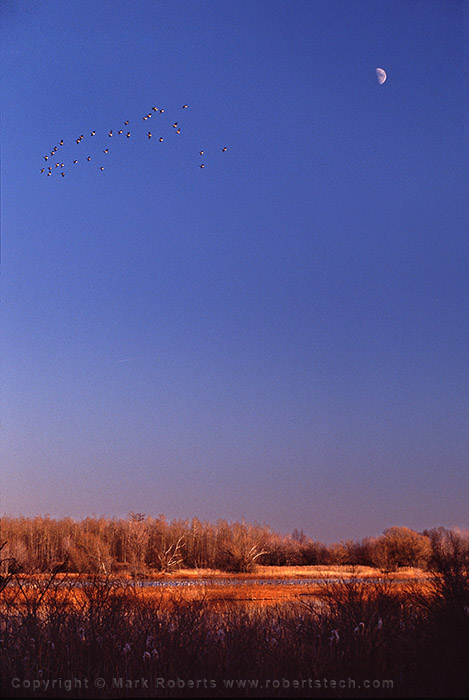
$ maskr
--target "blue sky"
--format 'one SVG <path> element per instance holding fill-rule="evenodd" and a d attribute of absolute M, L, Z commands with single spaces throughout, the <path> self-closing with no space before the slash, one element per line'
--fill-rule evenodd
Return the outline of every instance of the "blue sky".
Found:
<path fill-rule="evenodd" d="M 463 82 L 468 9 L 463 2 L 357 0 L 164 2 L 139 0 L 7 2 L 2 6 L 2 468 L 0 512 L 11 515 L 125 516 L 130 510 L 172 518 L 235 519 L 263 522 L 284 533 L 299 527 L 314 538 L 329 541 L 378 534 L 391 525 L 468 527 L 468 305 L 467 172 L 463 122 L 469 106 Z M 40 174 L 45 155 L 62 140 L 57 160 L 64 163 L 65 176 Z M 377 65 L 387 70 L 388 80 L 381 87 L 374 76 Z M 116 134 L 128 119 L 131 138 Z M 154 105 L 166 111 L 142 121 Z"/>

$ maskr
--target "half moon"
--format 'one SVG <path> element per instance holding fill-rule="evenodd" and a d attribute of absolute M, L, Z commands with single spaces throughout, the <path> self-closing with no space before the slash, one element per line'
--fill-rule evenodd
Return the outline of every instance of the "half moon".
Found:
<path fill-rule="evenodd" d="M 376 76 L 379 84 L 381 85 L 386 81 L 387 77 L 387 75 L 384 69 L 380 68 L 376 68 Z"/>

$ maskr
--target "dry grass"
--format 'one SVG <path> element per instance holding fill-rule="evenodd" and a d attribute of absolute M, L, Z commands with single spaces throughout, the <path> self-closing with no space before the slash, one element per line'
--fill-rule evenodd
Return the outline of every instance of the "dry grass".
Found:
<path fill-rule="evenodd" d="M 149 587 L 113 579 L 58 577 L 52 579 L 21 577 L 4 588 L 0 602 L 0 661 L 5 697 L 64 697 L 63 687 L 34 690 L 32 683 L 62 679 L 106 679 L 106 688 L 72 688 L 65 696 L 86 698 L 157 697 L 379 697 L 464 696 L 468 682 L 469 619 L 463 598 L 447 601 L 440 580 L 394 581 L 389 577 L 379 581 L 363 582 L 356 577 L 311 585 L 257 584 L 226 585 Z M 228 679 L 256 679 L 265 686 L 265 680 L 304 680 L 313 679 L 354 679 L 356 688 L 340 689 L 277 687 L 227 688 L 223 682 Z M 211 679 L 217 687 L 156 687 L 156 679 Z M 150 687 L 112 687 L 112 678 L 147 679 Z M 392 680 L 393 688 L 364 690 L 363 679 Z M 13 678 L 26 679 L 32 686 L 15 688 L 11 683 Z"/>

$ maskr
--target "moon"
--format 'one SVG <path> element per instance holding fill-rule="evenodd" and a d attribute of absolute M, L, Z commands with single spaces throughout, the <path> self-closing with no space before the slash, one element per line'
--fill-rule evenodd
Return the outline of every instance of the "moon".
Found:
<path fill-rule="evenodd" d="M 384 69 L 380 68 L 376 68 L 376 76 L 379 84 L 381 85 L 386 81 L 387 77 L 387 75 Z"/>

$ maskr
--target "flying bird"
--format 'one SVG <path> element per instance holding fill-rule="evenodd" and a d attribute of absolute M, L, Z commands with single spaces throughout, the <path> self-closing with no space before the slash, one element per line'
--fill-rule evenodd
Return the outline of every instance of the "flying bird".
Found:
<path fill-rule="evenodd" d="M 63 178 L 65 176 L 65 172 L 62 171 L 61 174 Z"/>
<path fill-rule="evenodd" d="M 47 161 L 49 157 L 47 154 L 46 156 L 44 156 L 45 161 Z"/>
<path fill-rule="evenodd" d="M 227 151 L 227 147 L 223 147 L 222 149 L 222 153 L 223 152 Z"/>
<path fill-rule="evenodd" d="M 108 135 L 110 137 L 112 137 L 113 133 L 113 132 L 111 129 Z"/>
<path fill-rule="evenodd" d="M 123 130 L 119 130 L 118 132 L 118 136 L 119 135 L 123 133 Z"/>
<path fill-rule="evenodd" d="M 126 138 L 130 138 L 131 134 L 130 132 L 127 132 L 126 136 L 128 137 Z"/>
<path fill-rule="evenodd" d="M 128 125 L 129 123 L 129 121 L 125 121 L 124 124 L 124 125 Z"/>
<path fill-rule="evenodd" d="M 200 168 L 204 168 L 205 166 L 206 165 L 202 164 L 201 163 Z"/>
<path fill-rule="evenodd" d="M 164 141 L 163 137 L 160 137 L 159 140 L 159 142 L 163 142 Z"/>
<path fill-rule="evenodd" d="M 101 165 L 100 170 L 103 171 L 104 169 L 103 165 L 102 167 Z"/>
<path fill-rule="evenodd" d="M 172 128 L 177 128 L 178 126 L 178 122 L 175 122 L 172 126 L 174 127 Z"/>
<path fill-rule="evenodd" d="M 184 109 L 188 108 L 188 105 L 186 104 L 182 106 L 182 109 Z"/>
<path fill-rule="evenodd" d="M 149 131 L 147 135 L 149 140 L 150 139 L 152 138 L 152 133 L 150 132 Z"/>
<path fill-rule="evenodd" d="M 199 153 L 199 155 L 203 155 L 204 153 L 204 152 L 202 149 Z"/>
<path fill-rule="evenodd" d="M 88 156 L 87 159 L 89 162 L 91 160 L 91 156 Z"/>
<path fill-rule="evenodd" d="M 96 131 L 92 131 L 91 134 L 91 136 L 94 136 L 96 133 Z"/>
<path fill-rule="evenodd" d="M 181 133 L 180 127 L 179 129 L 177 129 L 176 133 L 179 134 Z"/>
<path fill-rule="evenodd" d="M 61 141 L 60 139 L 59 145 L 64 145 L 64 143 L 63 138 Z"/>
<path fill-rule="evenodd" d="M 106 149 L 102 152 L 106 154 L 107 154 L 109 150 L 110 149 Z"/>
<path fill-rule="evenodd" d="M 42 168 L 40 171 L 40 173 L 44 173 L 45 172 L 45 168 Z"/>
<path fill-rule="evenodd" d="M 165 110 L 163 109 L 158 110 L 161 112 L 159 113 L 164 113 Z"/>
<path fill-rule="evenodd" d="M 73 163 L 76 164 L 78 163 L 78 160 L 74 160 Z"/>

